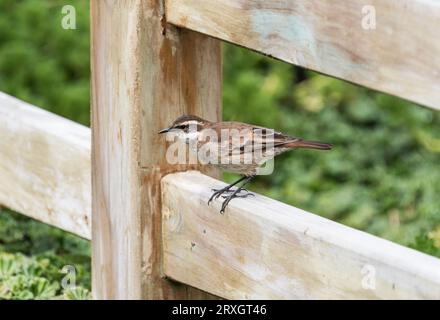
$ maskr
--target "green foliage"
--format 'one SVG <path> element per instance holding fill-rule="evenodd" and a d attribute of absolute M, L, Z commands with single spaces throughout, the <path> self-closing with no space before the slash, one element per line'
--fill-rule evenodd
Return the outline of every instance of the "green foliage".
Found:
<path fill-rule="evenodd" d="M 90 94 L 89 83 L 90 68 L 89 39 L 89 2 L 81 0 L 66 1 L 60 0 L 52 0 L 48 1 L 34 0 L 19 1 L 15 0 L 0 0 L 0 65 L 0 90 L 73 120 L 87 125 L 90 121 L 89 108 L 89 98 Z M 61 26 L 62 13 L 61 8 L 67 4 L 75 5 L 77 30 L 64 30 Z"/>
<path fill-rule="evenodd" d="M 436 243 L 435 240 L 426 233 L 420 233 L 420 234 L 416 236 L 415 240 L 411 245 L 410 243 L 410 247 L 415 249 L 440 258 L 440 252 L 439 247 Z"/>
<path fill-rule="evenodd" d="M 81 299 L 90 297 L 90 247 L 88 241 L 79 238 L 70 234 L 4 209 L 0 209 L 0 299 Z M 64 290 L 61 286 L 61 280 L 67 275 L 61 271 L 65 265 L 71 265 L 75 267 L 76 275 L 76 288 Z"/>
<path fill-rule="evenodd" d="M 231 45 L 224 45 L 224 119 L 255 123 L 309 139 L 330 142 L 336 147 L 330 152 L 299 150 L 285 154 L 275 161 L 275 171 L 272 175 L 259 177 L 251 187 L 258 192 L 351 226 L 440 257 L 440 152 L 440 113 L 397 98 L 375 92 L 331 78 L 297 68 Z M 88 1 L 72 0 L 67 3 L 60 0 L 43 1 L 39 0 L 0 0 L 0 90 L 83 124 L 89 124 L 89 22 Z M 0 299 L 90 299 L 90 250 L 88 242 L 67 233 L 0 208 Z M 61 28 L 61 7 L 66 4 L 74 5 L 77 13 L 77 30 L 65 30 Z M 77 288 L 62 290 L 60 283 L 65 274 L 60 272 L 65 265 L 74 265 L 77 273 Z M 227 174 L 227 180 L 236 178 Z"/>
<path fill-rule="evenodd" d="M 20 254 L 12 255 L 13 254 L 0 254 L 0 297 L 4 299 L 33 299 L 37 298 L 42 299 L 46 299 L 54 297 L 59 288 L 59 283 L 52 281 L 51 283 L 48 279 L 41 276 L 43 273 L 47 273 L 46 269 L 51 267 L 50 261 L 47 259 L 30 259 Z"/>

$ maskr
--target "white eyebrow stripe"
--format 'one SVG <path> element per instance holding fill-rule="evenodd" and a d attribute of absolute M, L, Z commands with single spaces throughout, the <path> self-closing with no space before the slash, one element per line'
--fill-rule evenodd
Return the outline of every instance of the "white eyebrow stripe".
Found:
<path fill-rule="evenodd" d="M 189 120 L 191 121 L 186 121 L 178 125 L 198 125 L 199 123 L 198 121 L 194 120 Z"/>

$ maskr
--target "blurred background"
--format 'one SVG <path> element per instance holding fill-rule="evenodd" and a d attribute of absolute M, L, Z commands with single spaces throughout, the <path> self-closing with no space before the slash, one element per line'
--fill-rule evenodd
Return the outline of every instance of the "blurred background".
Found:
<path fill-rule="evenodd" d="M 224 65 L 223 118 L 266 126 L 296 136 L 333 143 L 336 147 L 330 152 L 295 151 L 283 155 L 275 161 L 275 174 L 256 178 L 250 189 L 273 198 L 350 226 L 435 256 L 440 257 L 440 113 L 388 95 L 379 93 L 277 61 L 238 47 L 224 44 Z M 62 1 L 58 0 L 0 0 L 0 90 L 35 105 L 88 126 L 90 121 L 89 3 L 83 0 Z M 90 297 L 90 249 L 88 241 L 30 219 L 5 209 L 0 209 L 0 299 L 64 298 L 83 299 Z M 77 30 L 61 29 L 61 8 L 68 3 L 76 7 Z M 65 275 L 59 271 L 66 265 L 74 265 L 77 271 L 76 289 L 66 291 L 61 289 L 59 283 Z M 225 175 L 226 180 L 233 181 L 235 176 Z"/>

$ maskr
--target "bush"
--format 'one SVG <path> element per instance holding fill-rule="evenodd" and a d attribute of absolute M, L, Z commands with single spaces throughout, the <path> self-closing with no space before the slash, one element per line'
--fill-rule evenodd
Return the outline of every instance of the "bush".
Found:
<path fill-rule="evenodd" d="M 90 297 L 90 247 L 88 241 L 65 232 L 9 211 L 2 209 L 0 213 L 0 299 L 50 299 L 54 298 L 81 299 Z M 66 265 L 75 267 L 76 287 L 63 289 L 60 282 L 67 275 L 63 269 Z"/>

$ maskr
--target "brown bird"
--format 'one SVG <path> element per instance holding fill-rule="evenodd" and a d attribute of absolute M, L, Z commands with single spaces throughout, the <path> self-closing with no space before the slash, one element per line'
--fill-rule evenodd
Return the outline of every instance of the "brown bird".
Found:
<path fill-rule="evenodd" d="M 184 115 L 175 120 L 169 128 L 161 130 L 159 134 L 171 132 L 177 135 L 178 139 L 190 145 L 191 152 L 196 152 L 201 163 L 212 165 L 225 171 L 244 175 L 240 179 L 222 189 L 213 189 L 214 192 L 208 201 L 208 206 L 212 200 L 222 196 L 224 199 L 220 213 L 224 213 L 229 202 L 234 198 L 239 197 L 244 198 L 253 194 L 243 188 L 258 174 L 265 164 L 276 156 L 286 151 L 299 148 L 322 150 L 328 150 L 332 149 L 332 144 L 305 140 L 287 135 L 267 128 L 239 122 L 212 122 L 193 115 Z M 239 183 L 243 184 L 235 189 L 231 188 Z"/>

